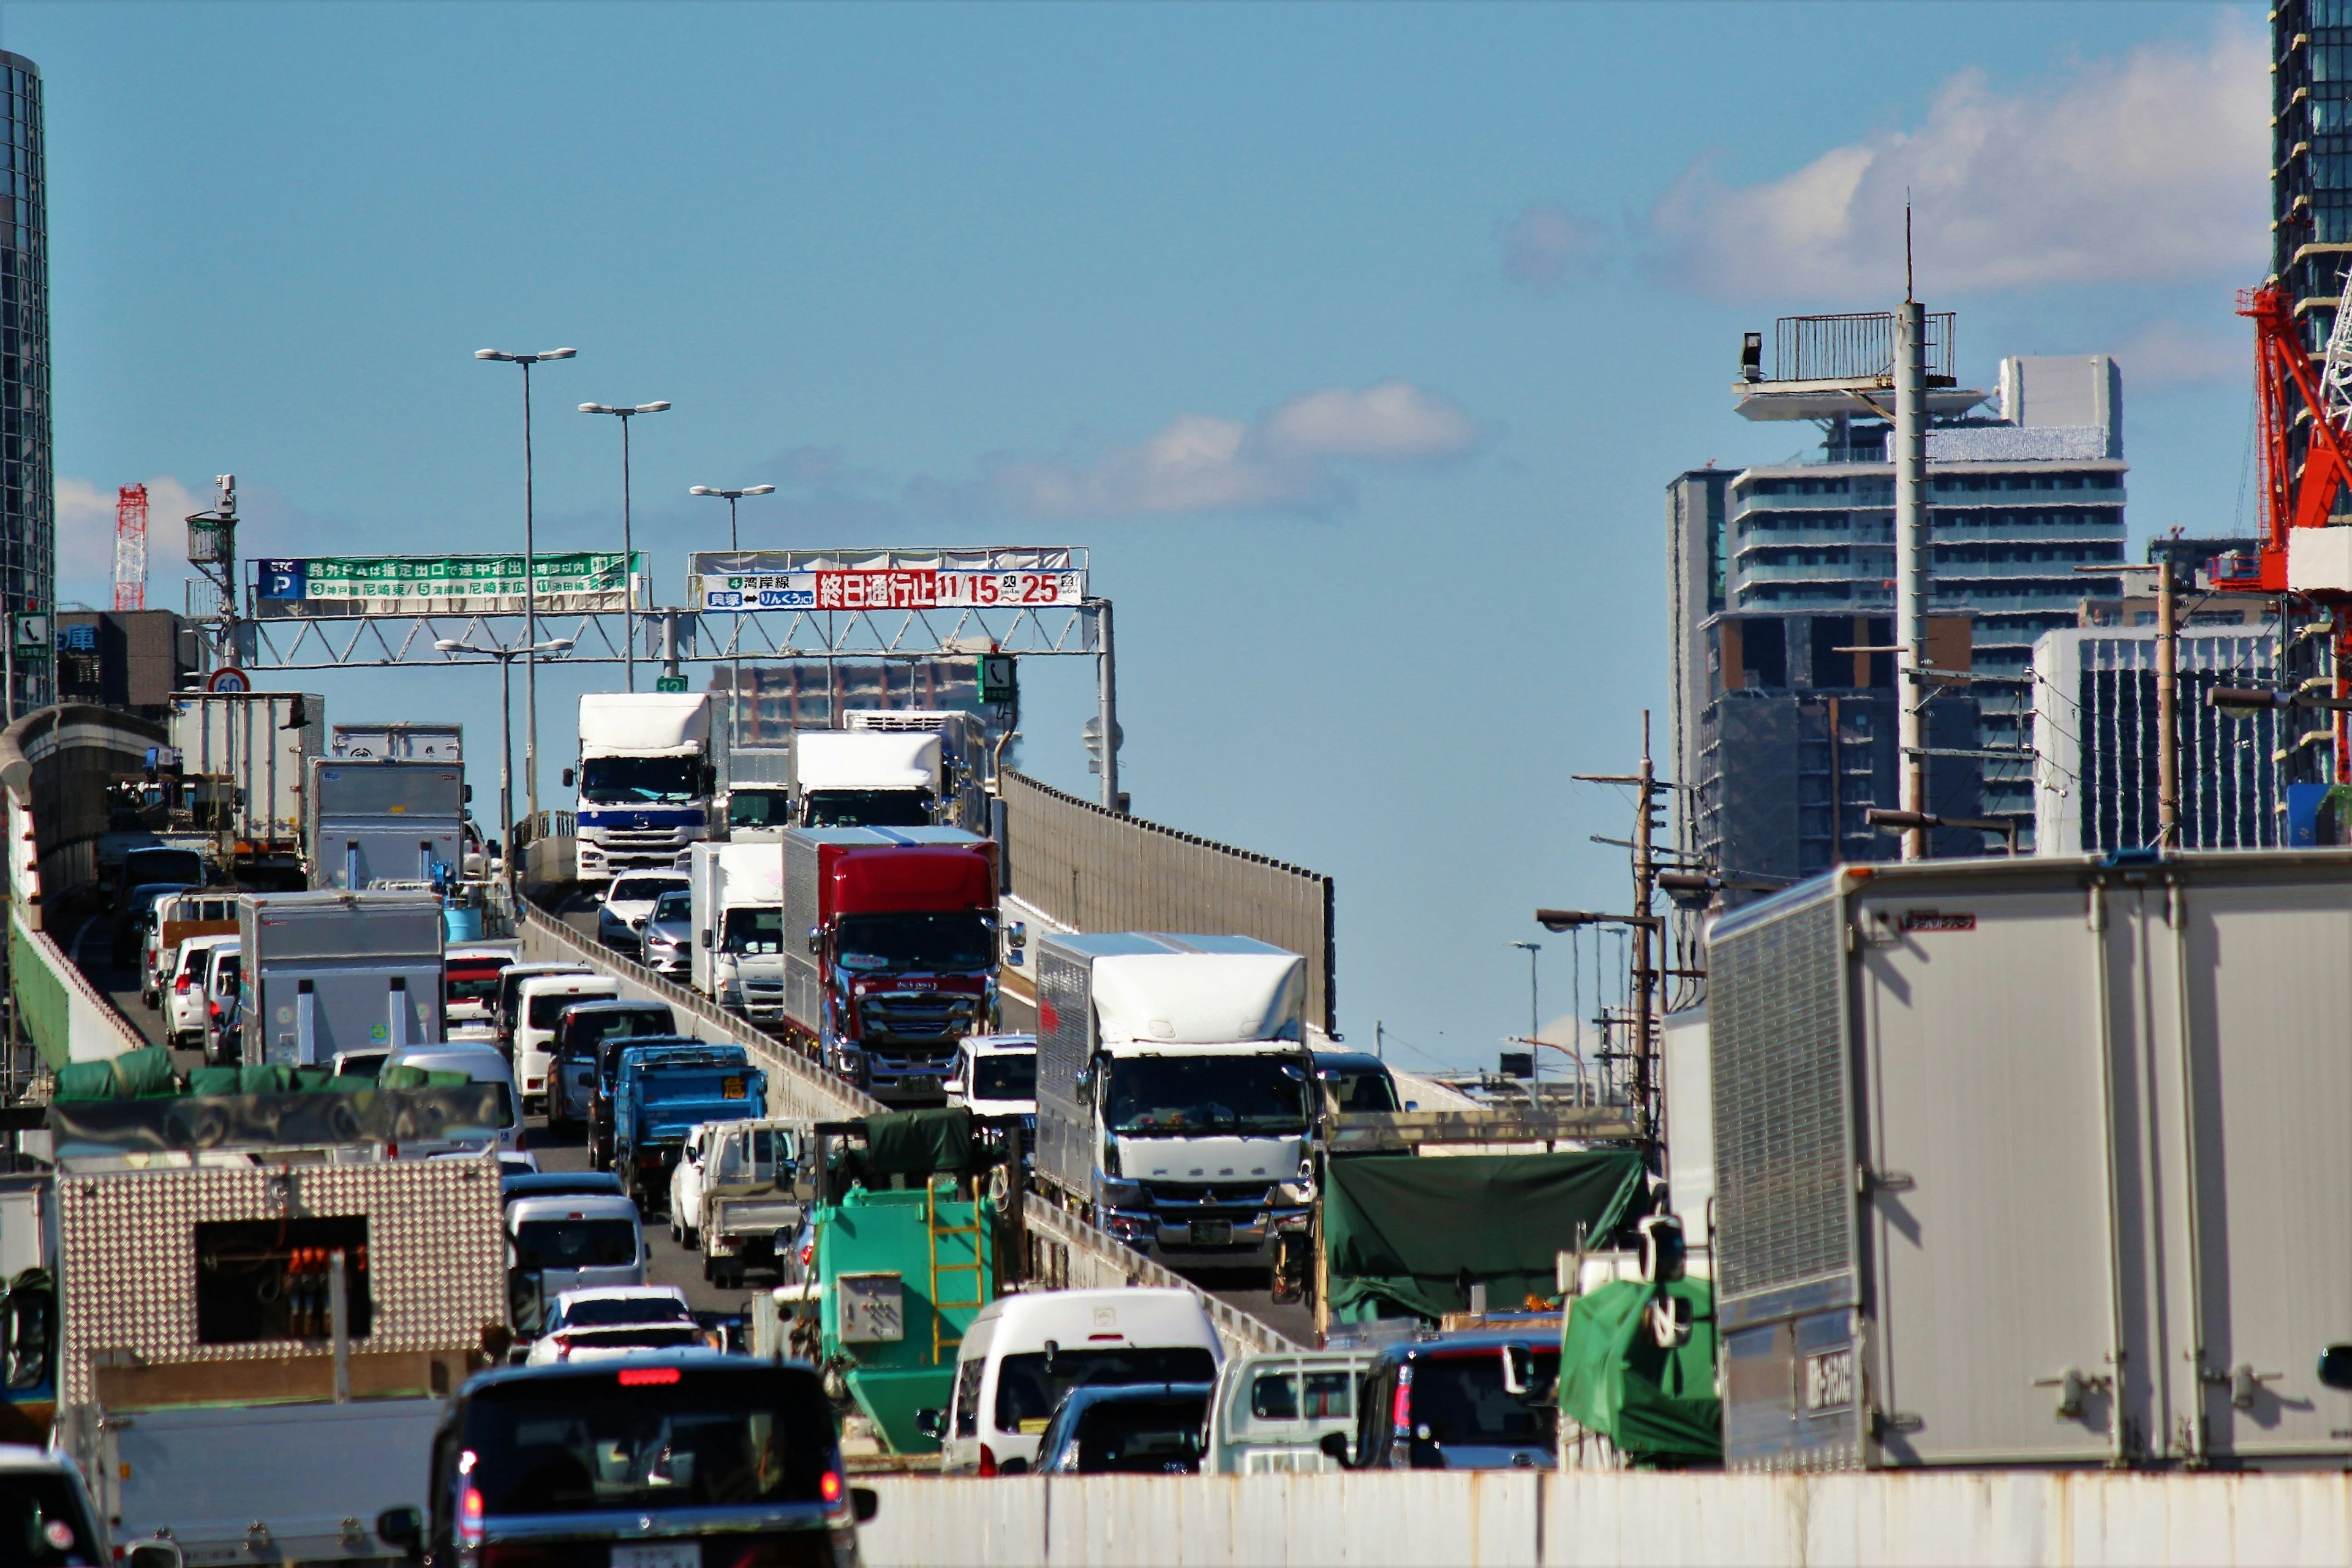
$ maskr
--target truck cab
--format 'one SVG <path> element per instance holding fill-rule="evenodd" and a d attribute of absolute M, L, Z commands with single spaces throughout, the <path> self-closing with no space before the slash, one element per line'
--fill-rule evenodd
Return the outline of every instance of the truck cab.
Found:
<path fill-rule="evenodd" d="M 947 787 L 940 737 L 935 733 L 850 730 L 797 731 L 793 738 L 792 826 L 805 827 L 923 826 L 937 823 Z"/>
<path fill-rule="evenodd" d="M 613 1163 L 627 1191 L 647 1210 L 667 1201 L 670 1174 L 689 1131 L 703 1122 L 750 1119 L 764 1114 L 766 1103 L 765 1072 L 749 1066 L 747 1054 L 740 1045 L 693 1047 L 640 1047 L 623 1050 L 614 1092 Z"/>
<path fill-rule="evenodd" d="M 690 847 L 711 837 L 716 793 L 708 699 L 700 694 L 587 693 L 581 698 L 576 822 L 578 878 L 588 884 L 605 880 L 617 872 L 634 869 L 684 869 Z"/>

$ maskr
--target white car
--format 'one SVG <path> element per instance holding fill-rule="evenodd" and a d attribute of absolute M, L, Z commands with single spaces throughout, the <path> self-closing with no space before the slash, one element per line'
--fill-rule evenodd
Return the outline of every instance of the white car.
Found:
<path fill-rule="evenodd" d="M 471 1082 L 497 1085 L 500 1089 L 501 1121 L 494 1142 L 501 1155 L 524 1151 L 527 1145 L 512 1070 L 503 1055 L 495 1047 L 476 1043 L 422 1043 L 392 1049 L 376 1075 L 379 1082 L 395 1067 L 411 1067 L 429 1071 L 462 1071 Z M 427 1144 L 403 1142 L 402 1152 L 428 1155 L 450 1149 L 478 1149 L 482 1145 L 451 1139 Z"/>
<path fill-rule="evenodd" d="M 566 1291 L 599 1287 L 643 1286 L 649 1249 L 643 1239 L 641 1218 L 634 1199 L 619 1194 L 567 1194 L 548 1196 L 519 1195 L 506 1205 L 510 1270 L 538 1277 L 543 1300 L 551 1301 Z"/>
<path fill-rule="evenodd" d="M 235 934 L 191 937 L 180 944 L 177 968 L 163 998 L 168 1043 L 175 1049 L 199 1049 L 205 1043 L 208 1023 L 206 983 L 209 979 L 212 950 L 224 943 L 236 944 L 239 940 Z"/>
<path fill-rule="evenodd" d="M 715 1130 L 729 1123 L 705 1123 L 690 1128 L 671 1174 L 669 1188 L 670 1230 L 673 1239 L 688 1248 L 695 1247 L 706 1180 L 706 1163 Z"/>
<path fill-rule="evenodd" d="M 691 1314 L 684 1291 L 675 1286 L 638 1286 L 582 1289 L 562 1291 L 549 1302 L 544 1330 L 528 1351 L 527 1365 L 546 1365 L 709 1346 L 709 1341 Z"/>
<path fill-rule="evenodd" d="M 520 1081 L 526 1112 L 544 1110 L 553 1068 L 552 1049 L 555 1029 L 564 1008 L 581 1001 L 618 999 L 618 982 L 611 977 L 577 972 L 534 975 L 522 980 L 517 994 L 517 1005 L 511 1038 L 511 1060 Z"/>
<path fill-rule="evenodd" d="M 944 1086 L 949 1104 L 967 1106 L 977 1118 L 1023 1117 L 1033 1129 L 1037 1112 L 1035 1093 L 1037 1043 L 1034 1033 L 970 1035 L 961 1039 L 953 1075 Z"/>
<path fill-rule="evenodd" d="M 217 1065 L 236 1065 L 241 1058 L 241 940 L 231 937 L 209 949 L 210 961 L 204 978 L 205 1014 L 203 1047 L 207 1060 Z"/>
<path fill-rule="evenodd" d="M 606 946 L 635 954 L 641 947 L 641 933 L 662 894 L 688 889 L 688 879 L 679 872 L 629 873 L 614 878 L 601 902 L 598 918 L 598 940 Z"/>

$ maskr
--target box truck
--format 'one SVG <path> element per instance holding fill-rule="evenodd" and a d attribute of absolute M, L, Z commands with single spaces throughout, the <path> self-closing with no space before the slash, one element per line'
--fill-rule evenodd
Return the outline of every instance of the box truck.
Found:
<path fill-rule="evenodd" d="M 586 693 L 580 699 L 576 818 L 578 878 L 583 882 L 604 882 L 614 871 L 635 868 L 683 869 L 691 846 L 712 837 L 716 782 L 708 698 L 703 694 Z"/>
<path fill-rule="evenodd" d="M 782 857 L 778 844 L 701 843 L 692 847 L 688 868 L 690 913 L 695 943 L 691 956 L 690 983 L 694 989 L 729 1009 L 766 1026 L 781 1022 L 783 1002 Z"/>
<path fill-rule="evenodd" d="M 1724 917 L 1708 941 L 1715 1267 L 1724 1351 L 1726 1464 L 1748 1470 L 2013 1465 L 2343 1468 L 2352 1458 L 2352 1253 L 2338 1244 L 2352 1224 L 2352 1054 L 2344 1047 L 2352 988 L 2352 852 L 2288 850 L 1958 861 L 1845 868 Z"/>
<path fill-rule="evenodd" d="M 215 836 L 215 863 L 238 879 L 299 886 L 304 874 L 304 797 L 310 763 L 322 751 L 325 703 L 316 693 L 188 693 L 173 697 L 169 743 L 180 753 L 180 784 L 217 804 L 218 816 L 207 823 Z"/>
<path fill-rule="evenodd" d="M 1307 1230 L 1314 1198 L 1308 1145 L 1316 1068 L 1302 1029 L 1307 970 L 1303 957 L 1245 936 L 1129 933 L 1044 935 L 1037 939 L 1037 1180 L 1131 1247 L 1174 1265 L 1272 1267 L 1282 1233 Z"/>
<path fill-rule="evenodd" d="M 362 890 L 381 882 L 429 883 L 462 873 L 465 836 L 465 784 L 461 763 L 327 757 L 312 760 L 307 801 L 306 847 L 314 887 Z"/>
<path fill-rule="evenodd" d="M 457 763 L 463 761 L 462 725 L 457 723 L 402 721 L 335 725 L 331 728 L 329 754 L 339 759 Z"/>
<path fill-rule="evenodd" d="M 428 892 L 341 891 L 247 895 L 237 900 L 242 958 L 239 988 L 245 1063 L 309 1067 L 331 1063 L 338 1053 L 382 1050 L 444 1039 L 444 931 L 440 900 Z"/>

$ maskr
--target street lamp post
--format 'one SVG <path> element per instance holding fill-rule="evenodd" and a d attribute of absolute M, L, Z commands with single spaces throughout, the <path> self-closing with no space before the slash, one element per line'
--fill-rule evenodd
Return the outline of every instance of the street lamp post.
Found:
<path fill-rule="evenodd" d="M 444 654 L 467 653 L 498 661 L 501 670 L 502 746 L 499 784 L 502 855 L 505 865 L 510 909 L 515 900 L 517 867 L 511 784 L 512 760 L 511 691 L 510 673 L 513 660 L 543 652 L 559 654 L 573 646 L 573 639 L 561 638 L 519 647 L 480 647 L 462 640 L 437 638 L 434 647 Z"/>
<path fill-rule="evenodd" d="M 525 751 L 526 791 L 532 817 L 538 813 L 536 749 L 536 605 L 535 543 L 533 531 L 534 482 L 531 430 L 530 369 L 536 363 L 573 358 L 577 349 L 568 347 L 534 353 L 514 353 L 490 349 L 477 351 L 476 359 L 517 363 L 523 368 L 522 381 L 526 473 L 525 558 L 524 590 L 526 622 L 524 645 L 527 718 Z"/>
<path fill-rule="evenodd" d="M 1509 946 L 1528 952 L 1530 966 L 1530 1025 L 1528 1037 L 1531 1041 L 1538 1039 L 1540 1033 L 1538 994 L 1538 959 L 1542 944 L 1525 941 L 1513 941 Z M 1530 1053 L 1531 1063 L 1538 1064 L 1534 1068 L 1534 1076 L 1539 1079 L 1539 1057 Z"/>
<path fill-rule="evenodd" d="M 579 405 L 579 412 L 616 416 L 621 422 L 624 450 L 624 537 L 625 623 L 627 632 L 625 647 L 625 689 L 634 692 L 635 590 L 631 512 L 630 420 L 637 415 L 665 411 L 672 406 L 667 401 L 625 406 L 584 403 Z"/>
<path fill-rule="evenodd" d="M 733 489 L 699 486 L 689 487 L 690 496 L 724 498 L 730 504 L 730 553 L 740 553 L 736 504 L 744 497 L 772 493 L 775 487 L 768 483 Z M 740 611 L 739 607 L 735 634 L 730 642 L 739 652 L 730 661 L 730 718 L 729 734 L 730 757 L 739 743 L 740 729 L 739 714 L 740 695 Z"/>

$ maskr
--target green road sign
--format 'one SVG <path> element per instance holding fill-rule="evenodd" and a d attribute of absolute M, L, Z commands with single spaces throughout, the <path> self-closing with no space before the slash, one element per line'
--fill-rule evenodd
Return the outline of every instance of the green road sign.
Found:
<path fill-rule="evenodd" d="M 661 676 L 656 679 L 655 689 L 661 693 L 684 693 L 688 689 L 688 682 L 685 676 Z"/>
<path fill-rule="evenodd" d="M 992 703 L 1008 702 L 1015 699 L 1017 687 L 1014 658 L 1009 655 L 987 654 L 978 658 L 981 701 Z"/>

